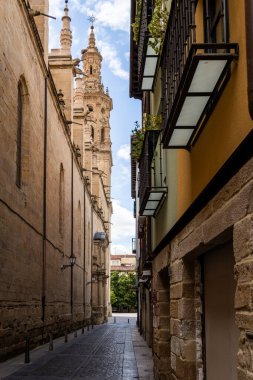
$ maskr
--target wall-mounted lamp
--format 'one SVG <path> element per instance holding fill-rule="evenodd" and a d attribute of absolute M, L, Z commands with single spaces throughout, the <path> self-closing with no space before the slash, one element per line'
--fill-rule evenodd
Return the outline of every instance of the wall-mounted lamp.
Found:
<path fill-rule="evenodd" d="M 74 256 L 70 256 L 69 259 L 70 264 L 62 265 L 61 268 L 62 271 L 66 269 L 68 267 L 72 267 L 74 266 L 76 261 L 76 257 Z"/>
<path fill-rule="evenodd" d="M 93 240 L 104 241 L 106 240 L 106 233 L 104 232 L 96 232 L 94 235 Z"/>

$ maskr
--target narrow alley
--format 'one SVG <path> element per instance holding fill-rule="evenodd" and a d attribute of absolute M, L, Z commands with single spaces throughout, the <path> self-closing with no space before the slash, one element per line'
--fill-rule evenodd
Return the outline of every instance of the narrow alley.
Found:
<path fill-rule="evenodd" d="M 97 326 L 92 329 L 85 329 L 84 334 L 79 330 L 76 339 L 72 334 L 69 338 L 68 343 L 64 343 L 64 339 L 60 338 L 54 342 L 55 350 L 49 351 L 49 344 L 31 351 L 31 364 L 24 364 L 24 355 L 20 355 L 19 357 L 0 364 L 0 379 L 17 380 L 25 379 L 38 380 L 76 379 L 99 380 L 107 379 L 116 380 L 129 380 L 133 379 L 148 380 L 153 380 L 152 356 L 151 351 L 147 346 L 144 340 L 139 334 L 136 324 L 136 317 L 123 316 L 117 316 L 109 319 L 109 323 Z"/>

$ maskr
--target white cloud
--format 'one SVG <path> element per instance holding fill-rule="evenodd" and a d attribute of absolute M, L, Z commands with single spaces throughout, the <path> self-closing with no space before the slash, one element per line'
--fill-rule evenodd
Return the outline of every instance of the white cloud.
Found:
<path fill-rule="evenodd" d="M 131 60 L 130 59 L 130 52 L 128 51 L 129 52 L 125 52 L 124 55 L 127 61 Z"/>
<path fill-rule="evenodd" d="M 118 157 L 126 161 L 129 161 L 130 159 L 130 146 L 129 144 L 125 144 L 121 146 L 120 146 L 119 150 L 117 152 L 117 157 Z"/>
<path fill-rule="evenodd" d="M 74 8 L 80 12 L 84 13 L 86 15 L 90 15 L 94 14 L 98 23 L 113 30 L 120 30 L 125 32 L 129 32 L 129 28 L 130 23 L 129 19 L 130 15 L 130 1 L 126 0 L 95 0 L 92 2 L 89 0 L 84 1 L 80 0 L 72 0 L 71 2 Z"/>
<path fill-rule="evenodd" d="M 80 40 L 78 36 L 78 32 L 77 28 L 73 25 L 71 26 L 72 32 L 72 41 L 73 45 L 78 45 L 80 42 Z"/>
<path fill-rule="evenodd" d="M 121 164 L 117 165 L 117 177 L 115 182 L 114 183 L 114 188 L 121 189 L 121 190 L 125 188 L 127 186 L 129 186 L 129 180 L 131 176 L 130 169 L 130 165 L 126 165 L 128 166 Z"/>
<path fill-rule="evenodd" d="M 64 7 L 65 5 L 63 1 L 61 0 L 49 0 L 49 13 L 51 16 L 58 17 L 62 17 L 64 12 Z"/>
<path fill-rule="evenodd" d="M 60 43 L 59 32 L 55 26 L 52 20 L 50 20 L 49 23 L 49 45 L 48 47 L 50 52 L 51 49 L 59 47 Z"/>
<path fill-rule="evenodd" d="M 109 43 L 104 41 L 99 40 L 98 39 L 97 44 L 101 51 L 103 58 L 115 76 L 117 76 L 124 80 L 128 80 L 129 76 L 128 72 L 122 68 L 122 63 L 118 56 L 118 54 L 114 46 Z"/>
<path fill-rule="evenodd" d="M 132 248 L 131 244 L 127 245 L 119 244 L 112 244 L 111 251 L 111 253 L 112 255 L 117 254 L 115 255 L 120 254 L 131 254 L 132 252 Z"/>
<path fill-rule="evenodd" d="M 126 208 L 122 206 L 121 205 L 119 200 L 114 200 L 113 202 L 112 229 L 112 239 L 113 243 L 116 242 L 122 242 L 124 239 L 128 238 L 130 242 L 135 233 L 135 220 L 134 220 L 132 212 L 130 211 Z"/>

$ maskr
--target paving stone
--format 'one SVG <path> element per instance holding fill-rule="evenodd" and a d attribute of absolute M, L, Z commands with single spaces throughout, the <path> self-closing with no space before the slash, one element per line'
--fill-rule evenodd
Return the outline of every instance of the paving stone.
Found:
<path fill-rule="evenodd" d="M 132 380 L 141 379 L 141 376 L 148 375 L 147 379 L 153 379 L 152 371 L 152 367 L 150 363 L 151 354 L 142 338 L 140 337 L 134 324 L 128 323 L 124 323 L 117 317 L 117 323 L 101 325 L 88 332 L 79 336 L 68 343 L 64 343 L 52 352 L 45 351 L 42 356 L 30 365 L 23 365 L 21 369 L 7 377 L 1 378 L 1 366 L 0 369 L 0 379 L 13 380 L 69 380 L 73 379 L 86 380 Z M 143 371 L 143 364 L 149 361 L 146 372 Z M 136 362 L 136 358 L 143 360 L 142 364 Z"/>

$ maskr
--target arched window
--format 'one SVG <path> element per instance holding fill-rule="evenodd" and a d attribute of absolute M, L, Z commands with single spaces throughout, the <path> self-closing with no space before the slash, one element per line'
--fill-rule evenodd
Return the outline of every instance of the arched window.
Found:
<path fill-rule="evenodd" d="M 104 143 L 105 139 L 105 129 L 106 128 L 102 127 L 101 132 L 101 143 Z"/>
<path fill-rule="evenodd" d="M 78 245 L 77 249 L 78 251 L 78 255 L 81 256 L 81 235 L 82 237 L 81 228 L 82 223 L 81 212 L 81 203 L 79 199 L 78 206 L 78 213 L 77 218 L 78 218 L 77 222 L 78 226 L 77 230 L 78 236 Z"/>
<path fill-rule="evenodd" d="M 64 235 L 65 209 L 65 198 L 64 179 L 64 171 L 63 164 L 60 165 L 60 170 L 59 189 L 59 233 L 62 238 Z"/>
<path fill-rule="evenodd" d="M 90 66 L 90 73 L 92 76 L 93 73 L 93 69 L 91 64 Z"/>
<path fill-rule="evenodd" d="M 91 138 L 93 142 L 94 140 L 94 129 L 91 125 Z"/>
<path fill-rule="evenodd" d="M 29 158 L 30 144 L 29 115 L 29 103 L 28 92 L 26 82 L 22 75 L 18 83 L 17 106 L 17 137 L 16 141 L 17 145 L 16 154 L 16 184 L 20 189 L 22 185 L 27 184 L 29 175 Z"/>
<path fill-rule="evenodd" d="M 85 252 L 89 253 L 87 254 L 88 260 L 88 266 L 90 265 L 91 259 L 91 255 L 92 251 L 91 246 L 92 242 L 91 237 L 91 226 L 89 221 L 88 224 L 88 229 L 87 233 L 86 237 L 87 235 L 88 246 L 88 250 Z"/>

